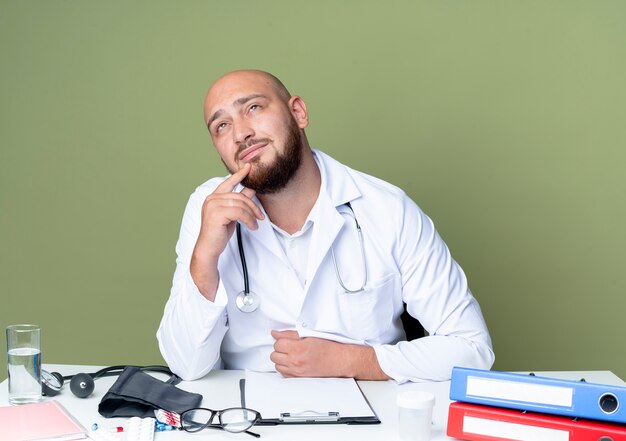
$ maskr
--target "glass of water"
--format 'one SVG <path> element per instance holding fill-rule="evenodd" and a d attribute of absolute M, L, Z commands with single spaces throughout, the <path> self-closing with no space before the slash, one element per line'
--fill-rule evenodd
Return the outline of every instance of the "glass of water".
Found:
<path fill-rule="evenodd" d="M 37 402 L 42 399 L 41 378 L 40 326 L 28 324 L 9 325 L 6 330 L 8 365 L 9 403 L 13 405 Z"/>

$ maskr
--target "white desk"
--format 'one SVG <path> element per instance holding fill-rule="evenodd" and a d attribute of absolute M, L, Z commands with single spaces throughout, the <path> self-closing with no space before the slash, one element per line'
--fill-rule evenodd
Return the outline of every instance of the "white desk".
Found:
<path fill-rule="evenodd" d="M 286 440 L 293 441 L 326 440 L 358 441 L 377 440 L 393 441 L 397 439 L 397 408 L 395 402 L 397 391 L 410 389 L 430 391 L 436 395 L 436 402 L 433 414 L 432 441 L 453 439 L 445 436 L 449 399 L 449 382 L 419 383 L 410 383 L 399 386 L 393 382 L 359 381 L 360 386 L 381 421 L 379 425 L 348 425 L 340 424 L 318 425 L 287 425 L 254 427 L 253 431 L 261 434 L 263 440 Z M 201 406 L 216 409 L 240 406 L 239 379 L 244 377 L 244 371 L 214 371 L 198 381 L 180 383 L 179 388 L 202 394 L 204 398 Z M 100 416 L 97 411 L 98 403 L 117 377 L 108 377 L 95 380 L 95 392 L 87 399 L 76 398 L 71 392 L 68 384 L 64 385 L 62 393 L 55 398 L 61 403 L 88 429 L 96 422 L 102 430 L 124 424 L 125 418 L 107 419 Z M 172 441 L 201 439 L 206 441 L 235 439 L 249 441 L 255 439 L 245 434 L 232 434 L 219 430 L 208 429 L 195 434 L 178 431 L 159 432 L 155 434 L 155 441 Z M 626 385 L 621 379 L 609 371 L 570 371 L 568 372 L 537 372 L 538 375 L 577 380 L 584 377 L 588 382 L 593 382 L 620 385 Z M 45 370 L 61 372 L 64 376 L 80 372 L 95 372 L 102 366 L 44 365 Z M 7 380 L 0 383 L 0 405 L 8 405 Z M 165 379 L 165 375 L 153 374 L 158 377 Z"/>

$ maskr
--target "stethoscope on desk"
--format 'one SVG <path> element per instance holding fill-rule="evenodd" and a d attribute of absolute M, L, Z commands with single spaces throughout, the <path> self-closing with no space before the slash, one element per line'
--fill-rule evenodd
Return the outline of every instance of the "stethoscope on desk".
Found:
<path fill-rule="evenodd" d="M 235 302 L 237 307 L 240 311 L 248 313 L 256 311 L 260 304 L 260 297 L 255 293 L 250 290 L 248 273 L 242 239 L 240 224 L 236 223 L 236 233 L 238 248 L 242 266 L 244 283 L 244 290 L 237 295 Z M 363 277 L 363 281 L 360 288 L 356 289 L 349 289 L 344 283 L 342 279 L 335 255 L 333 247 L 331 247 L 331 253 L 337 279 L 341 287 L 348 293 L 357 293 L 363 291 L 367 283 L 367 270 L 364 246 L 362 231 L 350 203 L 345 204 L 351 211 L 339 212 L 353 218 L 355 223 L 362 259 Z"/>

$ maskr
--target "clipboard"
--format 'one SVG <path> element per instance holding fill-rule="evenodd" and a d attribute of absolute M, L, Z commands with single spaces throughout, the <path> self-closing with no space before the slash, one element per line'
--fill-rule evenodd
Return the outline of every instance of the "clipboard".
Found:
<path fill-rule="evenodd" d="M 240 380 L 241 406 L 256 410 L 261 413 L 261 419 L 256 425 L 301 424 L 379 424 L 380 420 L 355 380 L 351 378 L 285 378 L 277 373 L 262 373 L 247 371 L 246 378 Z"/>

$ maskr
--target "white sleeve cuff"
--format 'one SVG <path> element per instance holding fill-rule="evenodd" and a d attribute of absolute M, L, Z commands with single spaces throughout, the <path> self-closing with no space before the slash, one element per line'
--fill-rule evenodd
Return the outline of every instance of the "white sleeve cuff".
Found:
<path fill-rule="evenodd" d="M 453 366 L 460 366 L 481 369 L 490 369 L 495 359 L 492 349 L 487 345 L 460 337 L 452 336 L 427 336 L 410 342 L 402 341 L 394 345 L 383 345 L 373 346 L 379 364 L 384 373 L 397 382 L 402 383 L 406 382 L 445 381 L 449 380 Z"/>

